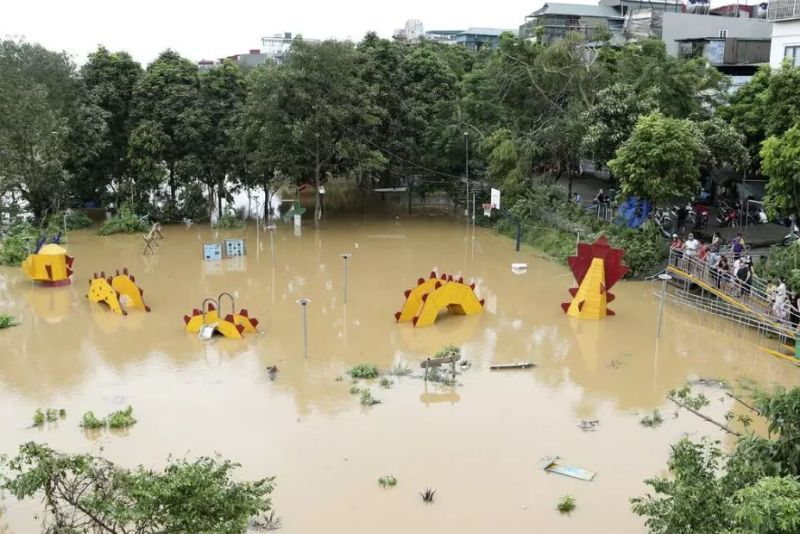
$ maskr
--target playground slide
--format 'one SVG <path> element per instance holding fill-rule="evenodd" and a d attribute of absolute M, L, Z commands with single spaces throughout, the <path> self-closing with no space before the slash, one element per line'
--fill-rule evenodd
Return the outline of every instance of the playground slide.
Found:
<path fill-rule="evenodd" d="M 454 314 L 463 315 L 470 315 L 480 313 L 483 308 L 484 300 L 478 300 L 474 292 L 475 284 L 465 285 L 462 277 L 456 280 L 444 273 L 438 279 L 435 272 L 431 272 L 428 279 L 419 278 L 415 287 L 404 292 L 405 300 L 402 310 L 395 313 L 395 319 L 399 322 L 411 321 L 414 326 L 429 326 L 435 322 L 440 312 L 445 309 Z"/>

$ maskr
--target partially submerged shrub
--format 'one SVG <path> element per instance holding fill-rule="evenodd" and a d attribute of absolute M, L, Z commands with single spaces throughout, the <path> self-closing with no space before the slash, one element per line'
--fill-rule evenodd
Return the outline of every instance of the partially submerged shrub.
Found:
<path fill-rule="evenodd" d="M 457 346 L 449 344 L 442 347 L 434 356 L 436 358 L 442 358 L 456 356 L 461 356 L 461 349 Z"/>
<path fill-rule="evenodd" d="M 378 377 L 380 373 L 377 367 L 373 364 L 359 364 L 349 369 L 348 374 L 353 378 L 361 378 L 370 379 Z"/>
<path fill-rule="evenodd" d="M 86 429 L 93 429 L 104 428 L 106 425 L 106 421 L 102 419 L 98 419 L 92 411 L 88 411 L 83 415 L 82 420 L 80 426 Z"/>
<path fill-rule="evenodd" d="M 103 224 L 98 233 L 101 235 L 109 235 L 119 233 L 132 233 L 145 232 L 149 229 L 149 225 L 138 216 L 130 206 L 123 204 L 115 216 Z"/>
<path fill-rule="evenodd" d="M 397 480 L 394 476 L 390 475 L 384 475 L 378 479 L 378 482 L 381 487 L 385 488 L 389 487 L 393 487 L 397 484 Z"/>
<path fill-rule="evenodd" d="M 45 421 L 45 416 L 44 412 L 40 409 L 36 409 L 36 410 L 33 417 L 33 426 L 37 427 L 43 425 Z"/>
<path fill-rule="evenodd" d="M 27 222 L 18 222 L 10 227 L 0 240 L 0 264 L 19 267 L 22 262 L 27 256 L 35 245 L 38 235 L 37 230 Z"/>
<path fill-rule="evenodd" d="M 557 504 L 557 508 L 559 512 L 563 513 L 568 513 L 574 510 L 576 506 L 576 500 L 571 496 L 567 494 L 562 497 Z"/>
<path fill-rule="evenodd" d="M 355 384 L 351 386 L 350 391 L 351 394 L 357 394 L 361 392 L 361 389 Z"/>
<path fill-rule="evenodd" d="M 431 488 L 427 488 L 422 492 L 420 492 L 423 502 L 428 503 L 433 503 L 436 490 Z"/>
<path fill-rule="evenodd" d="M 394 383 L 392 383 L 394 382 L 386 377 L 382 377 L 379 382 L 380 387 L 388 388 L 387 389 L 392 387 Z"/>
<path fill-rule="evenodd" d="M 388 374 L 396 376 L 404 376 L 408 375 L 412 373 L 412 371 L 406 362 L 398 362 L 393 368 L 389 370 Z"/>
<path fill-rule="evenodd" d="M 12 327 L 18 325 L 14 316 L 7 314 L 0 314 L 0 329 Z"/>
<path fill-rule="evenodd" d="M 106 420 L 109 428 L 119 429 L 120 428 L 127 428 L 135 424 L 137 421 L 132 415 L 133 410 L 132 406 L 128 406 L 125 410 L 120 410 L 110 413 Z"/>
<path fill-rule="evenodd" d="M 66 417 L 66 410 L 62 409 L 49 408 L 45 410 L 39 409 L 35 411 L 33 418 L 33 426 L 42 426 L 46 422 L 53 422 Z"/>
<path fill-rule="evenodd" d="M 225 210 L 225 211 L 214 226 L 215 229 L 236 229 L 244 227 L 245 223 L 234 210 L 229 208 Z"/>
<path fill-rule="evenodd" d="M 373 397 L 371 391 L 368 389 L 363 389 L 361 391 L 360 404 L 366 406 L 371 406 L 380 403 L 381 401 Z"/>
<path fill-rule="evenodd" d="M 663 422 L 663 418 L 659 410 L 654 410 L 651 415 L 647 415 L 640 420 L 640 424 L 647 427 L 656 427 L 660 426 Z"/>

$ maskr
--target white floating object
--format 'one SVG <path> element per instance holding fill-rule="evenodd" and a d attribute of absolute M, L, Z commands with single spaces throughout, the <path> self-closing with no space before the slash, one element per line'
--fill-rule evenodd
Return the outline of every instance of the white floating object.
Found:
<path fill-rule="evenodd" d="M 523 273 L 527 271 L 527 263 L 512 263 L 511 268 L 513 273 L 518 274 L 519 274 Z"/>

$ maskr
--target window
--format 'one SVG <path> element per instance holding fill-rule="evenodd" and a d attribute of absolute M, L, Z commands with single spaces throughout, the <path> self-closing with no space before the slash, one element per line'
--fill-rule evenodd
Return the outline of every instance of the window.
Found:
<path fill-rule="evenodd" d="M 796 67 L 800 67 L 800 45 L 795 45 L 793 46 L 786 46 L 785 49 L 784 57 L 790 59 L 792 65 Z"/>
<path fill-rule="evenodd" d="M 720 28 L 718 37 L 721 38 L 727 38 L 728 34 L 728 30 L 726 29 L 721 29 Z"/>

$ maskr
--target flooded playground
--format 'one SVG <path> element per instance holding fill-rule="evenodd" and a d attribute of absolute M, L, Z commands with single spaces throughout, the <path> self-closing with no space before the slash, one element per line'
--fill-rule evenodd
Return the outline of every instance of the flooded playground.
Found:
<path fill-rule="evenodd" d="M 800 369 L 756 348 L 768 342 L 751 331 L 667 304 L 662 337 L 655 340 L 659 305 L 652 282 L 621 282 L 614 286 L 613 316 L 601 321 L 582 321 L 566 316 L 560 306 L 575 283 L 568 268 L 537 258 L 530 248 L 515 254 L 512 241 L 452 219 L 422 218 L 328 220 L 318 229 L 280 224 L 274 235 L 256 229 L 215 231 L 205 226 L 165 226 L 156 254 L 143 256 L 141 235 L 100 237 L 91 232 L 70 232 L 66 247 L 75 259 L 73 285 L 60 288 L 34 287 L 19 269 L 0 268 L 0 311 L 14 314 L 21 324 L 0 334 L 0 454 L 13 454 L 23 441 L 44 441 L 60 451 L 98 453 L 120 464 L 160 467 L 169 456 L 221 455 L 242 464 L 240 478 L 278 477 L 273 503 L 287 533 L 530 532 L 644 532 L 643 520 L 630 511 L 629 498 L 644 493 L 646 478 L 663 472 L 670 445 L 686 434 L 730 441 L 714 426 L 672 405 L 664 396 L 693 378 L 746 379 L 762 385 L 800 385 Z M 443 315 L 431 326 L 420 328 L 393 320 L 407 290 L 433 269 L 474 281 L 485 310 L 474 316 Z M 258 322 L 259 334 L 245 334 L 242 340 L 214 337 L 207 342 L 184 330 L 183 316 L 225 291 Z M 152 311 L 117 315 L 85 298 L 92 275 L 125 267 L 134 275 Z M 390 389 L 371 381 L 370 390 L 380 404 L 362 407 L 345 371 L 357 363 L 373 363 L 385 371 L 405 361 L 417 376 L 393 377 Z M 468 365 L 452 387 L 420 379 L 420 363 L 446 344 L 458 344 Z M 83 412 L 105 413 L 133 405 L 138 423 L 125 432 L 87 433 L 78 426 Z M 40 502 L 7 502 L 0 518 L 12 532 L 38 532 Z M 203 245 L 228 237 L 246 237 L 247 256 L 204 262 Z M 591 482 L 547 473 L 538 465 L 542 457 L 558 455 L 564 463 L 597 472 Z M 30 428 L 33 411 L 46 407 L 66 408 L 67 418 L 44 428 Z M 709 389 L 709 414 L 740 413 L 736 404 L 719 390 Z M 308 298 L 308 357 L 304 357 L 302 315 L 297 299 Z M 666 419 L 659 428 L 643 428 L 639 419 L 658 408 Z M 565 493 L 576 497 L 577 509 L 561 516 L 554 506 Z M 489 365 L 532 361 L 536 368 L 492 371 Z M 397 486 L 383 490 L 376 480 L 387 473 L 397 477 Z M 424 504 L 418 494 L 428 487 L 436 490 L 434 504 Z M 342 253 L 350 253 L 346 304 Z M 511 262 L 527 262 L 527 272 L 513 274 Z M 599 421 L 593 432 L 580 429 L 581 420 Z M 271 378 L 267 366 L 278 368 Z"/>

